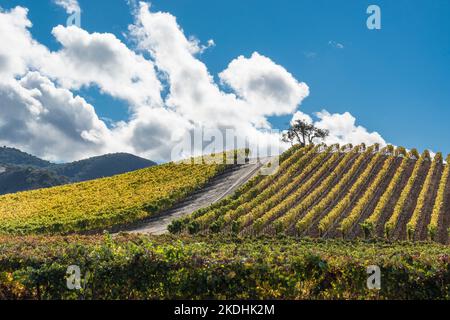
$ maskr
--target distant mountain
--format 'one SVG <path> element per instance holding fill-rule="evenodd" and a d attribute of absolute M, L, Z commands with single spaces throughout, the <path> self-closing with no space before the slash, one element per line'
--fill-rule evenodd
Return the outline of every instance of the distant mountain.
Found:
<path fill-rule="evenodd" d="M 11 166 L 9 167 L 4 167 L 5 171 L 0 174 L 0 194 L 14 193 L 20 191 L 31 190 L 50 187 L 70 183 L 70 180 L 66 177 L 60 176 L 50 170 L 30 167 Z"/>
<path fill-rule="evenodd" d="M 132 171 L 156 165 L 155 162 L 126 153 L 118 153 L 114 154 L 109 154 L 71 163 L 51 166 L 50 168 L 59 175 L 68 177 L 71 181 L 76 182 L 91 180 L 103 177 L 107 177 Z"/>
<path fill-rule="evenodd" d="M 70 163 L 62 164 L 56 164 L 43 160 L 14 148 L 4 147 L 0 149 L 0 195 L 4 194 L 49 187 L 70 183 L 96 179 L 115 175 L 137 170 L 156 165 L 156 163 L 152 161 L 129 154 L 123 153 L 109 154 Z"/>
<path fill-rule="evenodd" d="M 32 155 L 26 153 L 14 148 L 0 147 L 0 165 L 24 166 L 28 166 L 40 168 L 44 168 L 49 166 L 52 164 L 49 162 L 41 159 Z"/>

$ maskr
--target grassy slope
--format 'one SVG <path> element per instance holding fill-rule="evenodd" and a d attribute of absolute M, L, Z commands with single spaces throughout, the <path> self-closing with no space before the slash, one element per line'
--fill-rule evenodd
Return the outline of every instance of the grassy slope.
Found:
<path fill-rule="evenodd" d="M 0 234 L 64 233 L 110 227 L 117 224 L 130 222 L 153 215 L 169 207 L 203 185 L 224 167 L 217 165 L 166 164 L 111 177 L 75 184 L 45 189 L 0 196 Z"/>

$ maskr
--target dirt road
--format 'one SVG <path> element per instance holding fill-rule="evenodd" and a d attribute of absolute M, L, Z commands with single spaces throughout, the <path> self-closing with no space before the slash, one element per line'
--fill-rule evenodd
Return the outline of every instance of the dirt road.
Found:
<path fill-rule="evenodd" d="M 231 194 L 237 189 L 258 173 L 263 164 L 268 162 L 267 159 L 257 164 L 250 164 L 240 165 L 216 177 L 204 188 L 183 201 L 176 206 L 155 217 L 153 217 L 122 229 L 120 231 L 131 233 L 149 234 L 158 235 L 163 234 L 167 232 L 167 228 L 172 221 L 218 201 Z"/>

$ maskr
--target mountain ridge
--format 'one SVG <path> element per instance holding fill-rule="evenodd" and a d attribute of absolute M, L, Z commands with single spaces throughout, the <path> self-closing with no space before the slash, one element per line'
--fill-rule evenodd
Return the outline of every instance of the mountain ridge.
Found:
<path fill-rule="evenodd" d="M 97 156 L 69 163 L 56 164 L 39 158 L 15 148 L 0 147 L 0 195 L 61 185 L 70 183 L 86 181 L 104 177 L 108 177 L 153 166 L 157 164 L 150 160 L 126 153 L 114 153 Z"/>

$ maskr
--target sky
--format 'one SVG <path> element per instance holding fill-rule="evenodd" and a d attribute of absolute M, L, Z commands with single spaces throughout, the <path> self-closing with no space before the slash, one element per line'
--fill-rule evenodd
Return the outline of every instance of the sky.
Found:
<path fill-rule="evenodd" d="M 330 131 L 329 143 L 386 143 L 450 153 L 450 41 L 450 0 L 420 1 L 403 0 L 393 1 L 299 1 L 237 0 L 221 1 L 193 0 L 150 1 L 150 5 L 128 0 L 103 1 L 99 0 L 1 0 L 0 26 L 15 25 L 11 32 L 21 34 L 24 40 L 11 39 L 0 31 L 0 40 L 4 45 L 3 73 L 0 53 L 0 111 L 0 143 L 18 147 L 42 157 L 57 161 L 67 161 L 108 152 L 127 151 L 160 161 L 168 160 L 174 145 L 188 132 L 203 125 L 213 128 L 233 127 L 244 135 L 273 141 L 276 137 L 261 129 L 285 129 L 293 118 L 300 117 Z M 367 7 L 375 3 L 381 10 L 381 30 L 369 30 L 366 25 Z M 81 11 L 81 29 L 65 27 L 67 18 L 78 6 Z M 18 6 L 29 9 L 26 13 L 12 13 Z M 114 66 L 98 55 L 108 53 Z"/>

